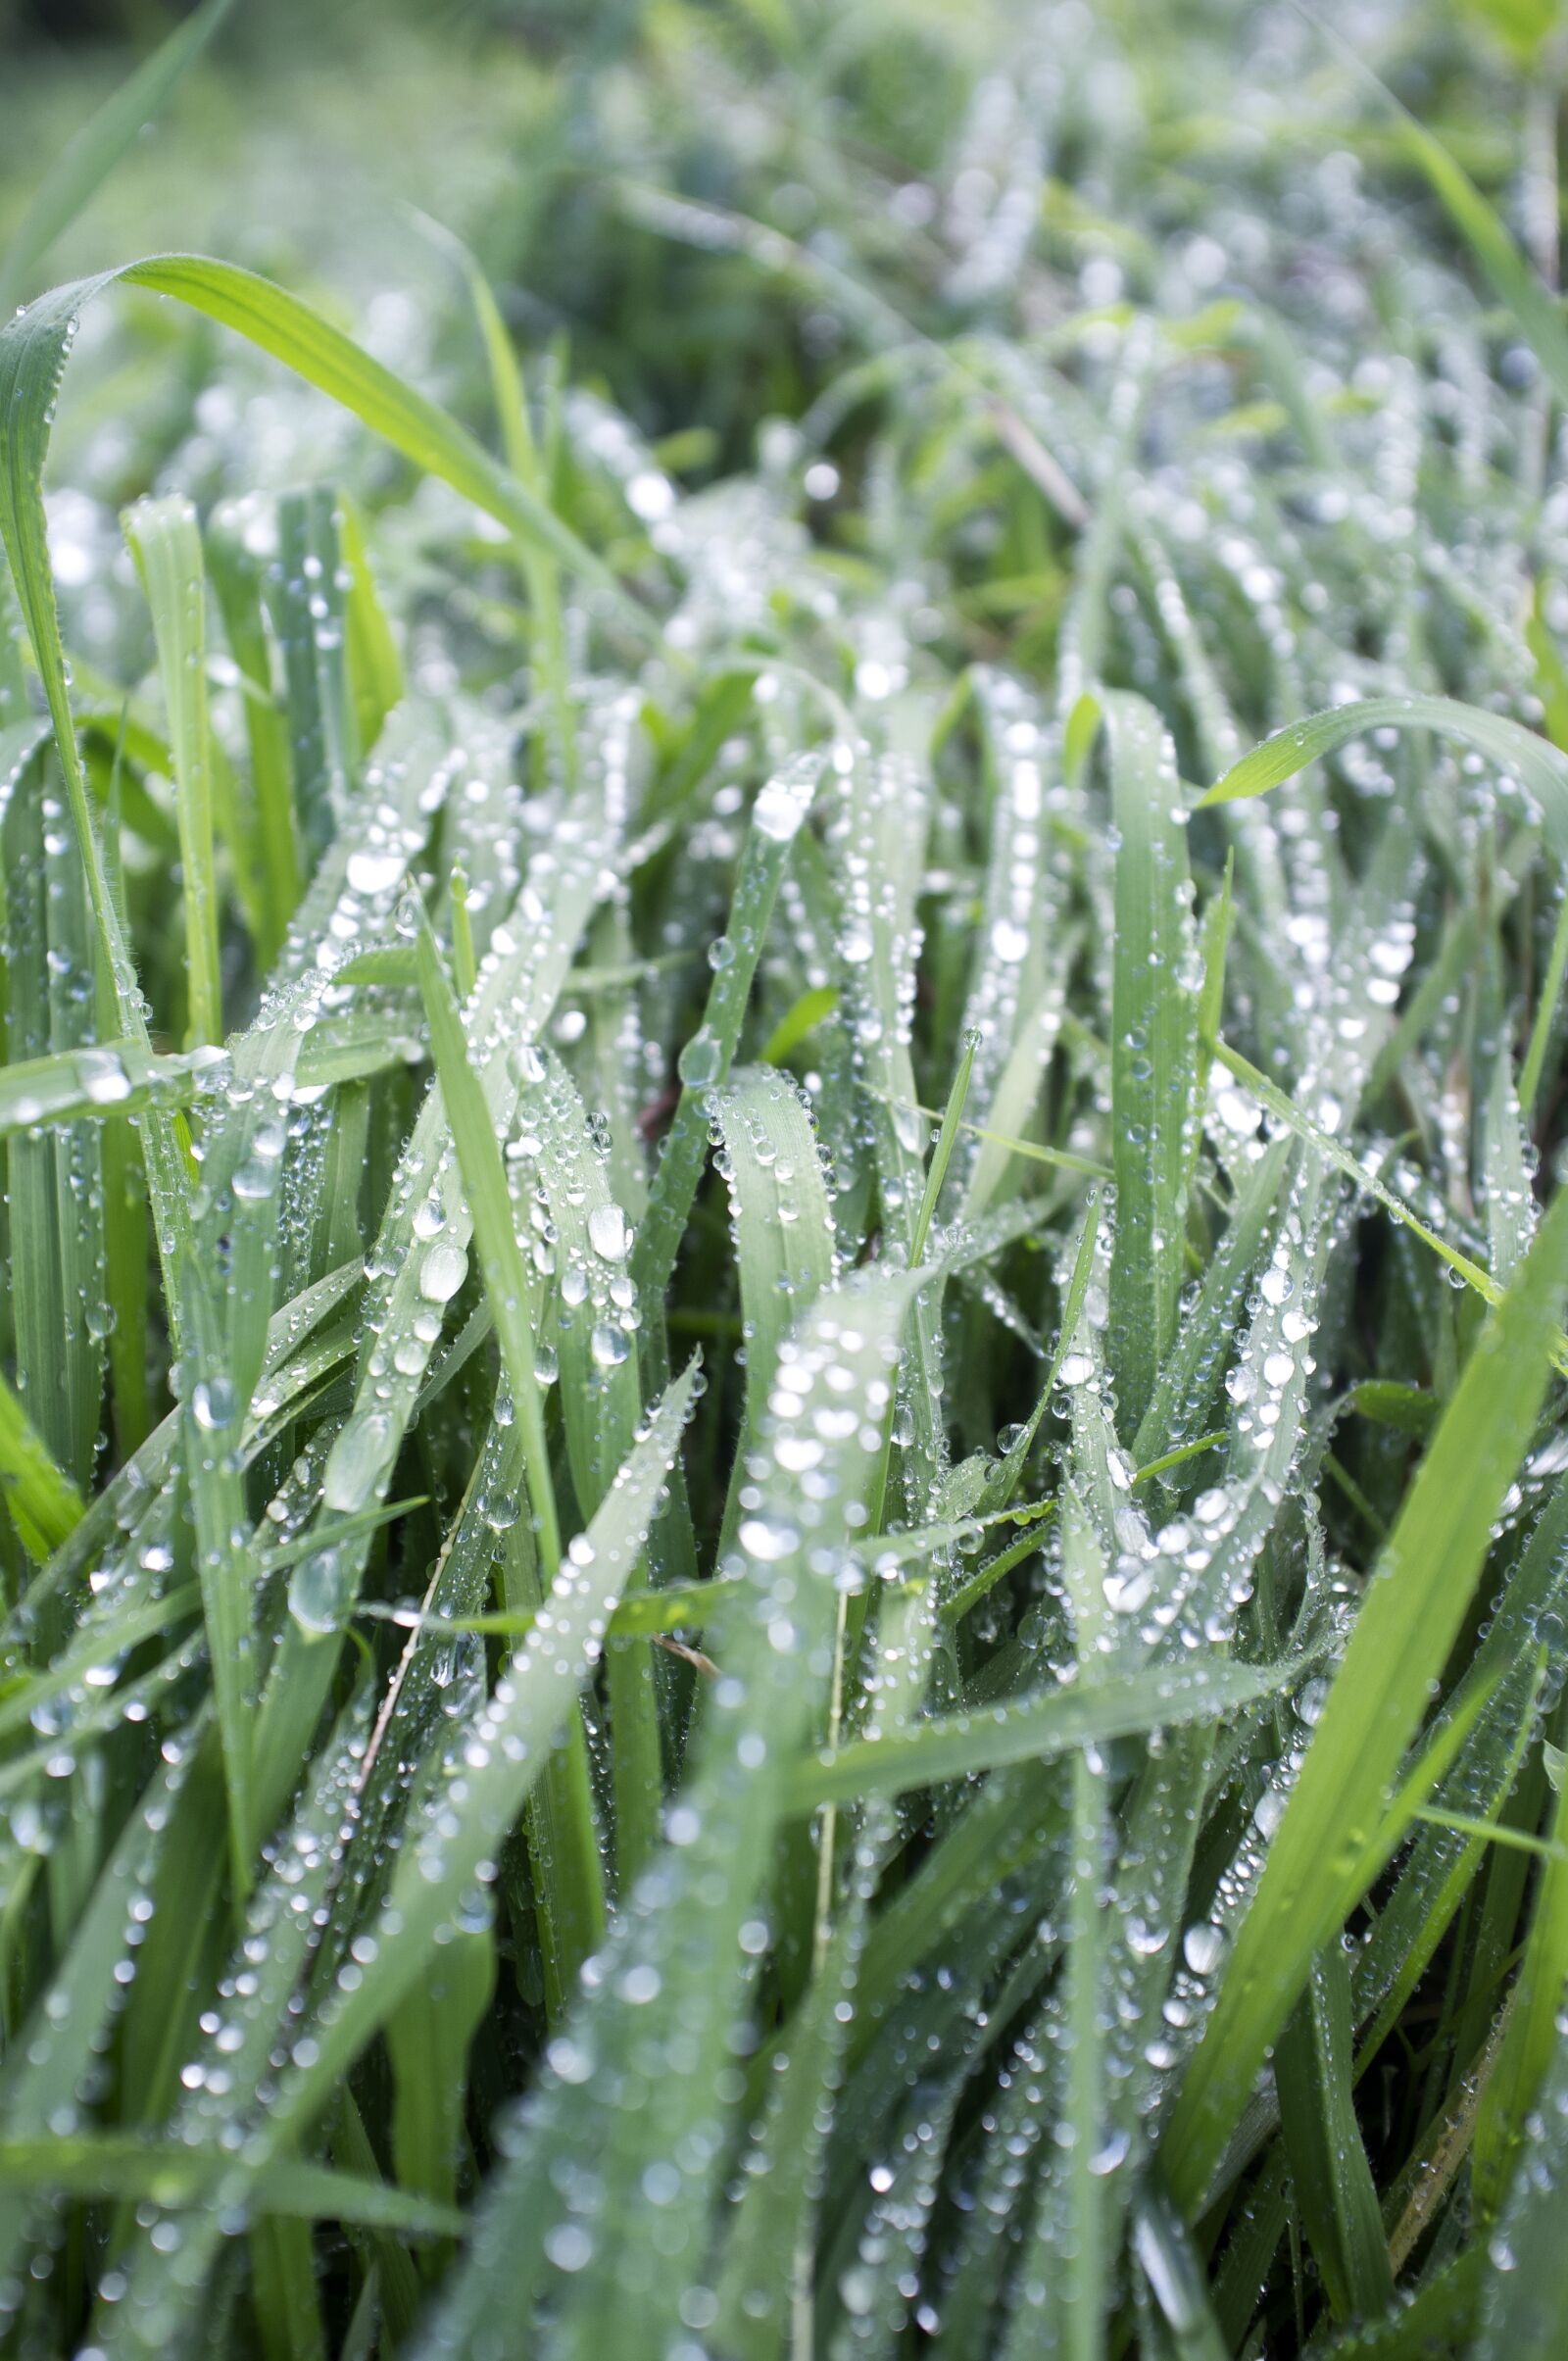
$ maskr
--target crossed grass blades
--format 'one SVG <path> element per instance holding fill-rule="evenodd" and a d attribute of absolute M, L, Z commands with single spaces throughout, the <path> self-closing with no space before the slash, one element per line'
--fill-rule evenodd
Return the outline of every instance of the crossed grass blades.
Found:
<path fill-rule="evenodd" d="M 617 257 L 676 269 L 720 365 L 726 331 L 796 354 L 786 426 L 733 376 L 717 440 L 656 445 L 552 354 L 526 376 L 486 276 L 445 236 L 462 418 L 295 293 L 227 264 L 165 255 L 38 296 L 0 332 L 0 857 L 5 898 L 4 1684 L 0 1691 L 0 2305 L 17 2354 L 874 2356 L 1551 2353 L 1568 2316 L 1568 1804 L 1563 1801 L 1568 1212 L 1557 1194 L 1568 841 L 1567 523 L 1553 414 L 1568 378 L 1559 308 L 1451 150 L 1373 97 L 1358 118 L 1310 27 L 1268 24 L 1254 66 L 1290 64 L 1317 109 L 1261 149 L 1212 117 L 1219 73 L 1244 115 L 1263 85 L 1193 38 L 1157 68 L 1062 10 L 1028 37 L 861 15 L 835 114 L 800 138 L 805 20 L 670 13 L 646 38 L 644 106 L 596 230 L 635 373 L 658 348 Z M 209 5 L 110 100 L 23 217 L 0 277 L 17 294 L 226 15 Z M 327 394 L 358 421 L 338 481 L 254 487 L 245 405 L 257 392 L 306 473 Z M 773 127 L 686 197 L 680 158 L 743 83 Z M 47 520 L 42 487 L 63 382 L 61 471 L 93 487 Z M 1157 74 L 1167 180 L 1128 101 Z M 125 411 L 72 407 L 95 368 Z M 788 153 L 791 228 L 765 220 Z M 1334 304 L 1291 299 L 1307 258 Z"/>

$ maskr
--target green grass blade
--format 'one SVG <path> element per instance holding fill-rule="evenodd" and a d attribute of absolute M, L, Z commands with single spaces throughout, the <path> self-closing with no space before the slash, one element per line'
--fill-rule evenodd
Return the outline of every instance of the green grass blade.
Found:
<path fill-rule="evenodd" d="M 1392 2302 L 1393 2285 L 1377 2191 L 1353 2105 L 1349 1964 L 1341 1943 L 1329 1944 L 1312 1963 L 1307 1986 L 1274 2049 L 1283 2133 L 1303 2228 L 1324 2280 L 1333 2311 L 1341 2319 L 1377 2316 Z"/>
<path fill-rule="evenodd" d="M 1054 1689 L 980 1711 L 955 1713 L 927 1721 L 897 1737 L 862 1739 L 802 1764 L 792 1772 L 787 1791 L 789 1807 L 798 1812 L 869 1795 L 900 1792 L 1166 1727 L 1227 1715 L 1275 1695 L 1301 1675 L 1298 1661 L 1269 1667 L 1214 1661 L 1157 1667 L 1083 1687 Z"/>
<path fill-rule="evenodd" d="M 219 925 L 220 902 L 216 872 L 211 741 L 206 669 L 206 580 L 196 512 L 188 499 L 145 500 L 124 512 L 122 521 L 151 611 L 168 719 L 179 838 L 185 936 L 189 1048 L 218 1043 L 223 1039 Z"/>
<path fill-rule="evenodd" d="M 622 622 L 644 640 L 652 631 L 646 613 L 624 594 L 605 566 L 534 492 L 499 466 L 460 424 L 298 298 L 256 274 L 206 257 L 172 255 L 149 258 L 53 291 L 0 330 L 0 379 L 10 403 L 20 382 L 24 416 L 9 412 L 8 434 L 24 436 L 27 471 L 36 478 L 46 442 L 53 393 L 71 341 L 71 325 L 87 302 L 114 283 L 139 287 L 171 298 L 236 331 L 346 408 L 421 469 L 445 480 L 464 497 L 599 589 Z"/>
<path fill-rule="evenodd" d="M 1104 698 L 1116 834 L 1111 1067 L 1116 1220 L 1110 1269 L 1109 1350 L 1120 1425 L 1127 1437 L 1137 1434 L 1175 1333 L 1178 1298 L 1183 1279 L 1193 1093 L 1197 1055 L 1197 993 L 1185 825 L 1177 811 L 1180 789 L 1172 747 L 1157 714 L 1143 702 L 1118 693 Z"/>
<path fill-rule="evenodd" d="M 250 781 L 266 921 L 259 938 L 259 956 L 268 966 L 276 957 L 300 898 L 302 879 L 291 781 L 287 726 L 273 695 L 271 644 L 268 635 L 263 595 L 265 561 L 250 545 L 250 535 L 258 529 L 256 516 L 244 503 L 221 504 L 208 520 L 206 539 L 208 565 L 230 654 L 245 686 L 241 707 L 250 762 Z"/>
<path fill-rule="evenodd" d="M 1557 1202 L 1521 1273 L 1477 1344 L 1362 1602 L 1350 1641 L 1230 1958 L 1212 2014 L 1186 2079 L 1166 2141 L 1170 2189 L 1184 2209 L 1197 2209 L 1269 2044 L 1305 1982 L 1313 1955 L 1334 1937 L 1356 1896 L 1352 1887 L 1404 1749 L 1415 1734 L 1480 1572 L 1495 1516 L 1540 1409 L 1568 1266 L 1568 1201 Z"/>
<path fill-rule="evenodd" d="M 80 1521 L 84 1507 L 77 1489 L 60 1469 L 29 1423 L 11 1389 L 0 1380 L 0 1484 L 25 1546 L 40 1563 L 46 1560 Z"/>
<path fill-rule="evenodd" d="M 641 1297 L 651 1303 L 662 1298 L 671 1277 L 706 1155 L 708 1094 L 726 1079 L 737 1051 L 742 1023 L 780 884 L 796 837 L 808 812 L 823 764 L 821 756 L 803 756 L 763 785 L 756 801 L 724 940 L 733 956 L 715 967 L 701 1026 L 682 1051 L 679 1062 L 680 1095 L 633 1252 L 632 1275 Z"/>
<path fill-rule="evenodd" d="M 337 497 L 326 486 L 286 494 L 277 504 L 278 561 L 270 577 L 269 610 L 282 664 L 283 701 L 290 749 L 294 817 L 311 867 L 343 827 L 360 760 L 346 660 L 345 594 Z"/>
<path fill-rule="evenodd" d="M 1522 2151 L 1529 2140 L 1528 2123 L 1560 2041 L 1560 2018 L 1568 1978 L 1568 1795 L 1558 1794 L 1551 1835 L 1554 1852 L 1544 1865 L 1509 2023 L 1499 2057 L 1484 2090 L 1477 2116 L 1472 2170 L 1473 2199 L 1485 2219 L 1497 2214 L 1512 2176 L 1523 2167 Z"/>
<path fill-rule="evenodd" d="M 507 1178 L 489 1106 L 469 1058 L 462 1014 L 427 922 L 418 936 L 419 974 L 438 1078 L 474 1227 L 482 1274 L 524 1444 L 524 1468 L 547 1584 L 554 1581 L 561 1564 L 562 1543 L 537 1382 L 531 1281 L 516 1238 Z"/>
<path fill-rule="evenodd" d="M 1200 799 L 1200 810 L 1255 797 L 1287 781 L 1358 737 L 1385 730 L 1428 730 L 1473 748 L 1501 770 L 1523 782 L 1540 804 L 1547 832 L 1560 856 L 1568 849 L 1568 756 L 1517 721 L 1444 696 L 1375 696 L 1337 706 L 1282 729 L 1243 758 Z"/>
<path fill-rule="evenodd" d="M 764 1067 L 737 1069 L 713 1098 L 714 1116 L 721 1132 L 747 1344 L 745 1425 L 726 1502 L 722 1547 L 732 1541 L 746 1458 L 758 1447 L 782 1343 L 790 1327 L 831 1282 L 835 1268 L 835 1229 L 817 1144 L 805 1105 L 788 1079 Z"/>

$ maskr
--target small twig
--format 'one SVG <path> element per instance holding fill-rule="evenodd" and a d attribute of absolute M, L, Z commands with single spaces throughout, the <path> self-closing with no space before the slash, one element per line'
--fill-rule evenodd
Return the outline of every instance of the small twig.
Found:
<path fill-rule="evenodd" d="M 1496 2063 L 1514 2003 L 1516 1985 L 1500 2008 L 1478 2058 L 1462 2080 L 1454 2097 L 1438 2122 L 1424 2153 L 1406 2170 L 1415 2172 L 1414 2187 L 1391 2236 L 1389 2247 L 1390 2267 L 1396 2277 L 1418 2243 L 1439 2205 L 1455 2179 L 1473 2141 L 1482 2096 Z"/>
<path fill-rule="evenodd" d="M 1079 490 L 1020 415 L 1001 397 L 993 396 L 986 405 L 999 438 L 1018 465 L 1066 522 L 1078 530 L 1087 529 L 1091 513 Z"/>
<path fill-rule="evenodd" d="M 691 1665 L 703 1676 L 710 1679 L 718 1679 L 720 1669 L 708 1654 L 664 1634 L 651 1635 L 655 1645 Z"/>

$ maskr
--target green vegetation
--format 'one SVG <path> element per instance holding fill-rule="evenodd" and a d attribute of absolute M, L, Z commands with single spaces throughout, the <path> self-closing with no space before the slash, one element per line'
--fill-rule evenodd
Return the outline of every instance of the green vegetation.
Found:
<path fill-rule="evenodd" d="M 1568 2339 L 1568 332 L 1555 292 L 1562 41 L 1551 7 L 1385 10 L 718 0 L 328 21 L 207 2 L 124 75 L 16 54 L 0 197 L 0 2345 L 27 2361 L 258 2354 L 268 2361 L 978 2361 L 1546 2359 Z"/>

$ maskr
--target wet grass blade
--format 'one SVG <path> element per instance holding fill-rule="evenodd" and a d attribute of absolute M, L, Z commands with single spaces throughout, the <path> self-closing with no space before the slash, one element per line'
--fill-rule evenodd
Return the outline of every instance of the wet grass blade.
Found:
<path fill-rule="evenodd" d="M 743 1018 L 780 884 L 796 835 L 808 813 L 822 767 L 822 757 L 803 755 L 761 787 L 755 806 L 723 940 L 732 955 L 716 967 L 700 1027 L 680 1053 L 680 1094 L 634 1250 L 631 1272 L 641 1297 L 657 1302 L 668 1287 L 707 1151 L 707 1094 L 726 1079 L 737 1051 Z"/>
<path fill-rule="evenodd" d="M 1337 2318 L 1375 2317 L 1392 2302 L 1393 2283 L 1377 2191 L 1353 2105 L 1349 1963 L 1338 1941 L 1314 1959 L 1306 1987 L 1275 2047 L 1275 2071 L 1284 2136 L 1304 2229 Z"/>
<path fill-rule="evenodd" d="M 440 477 L 485 512 L 599 589 L 627 628 L 645 640 L 652 629 L 644 611 L 625 595 L 604 565 L 528 487 L 497 464 L 465 428 L 298 298 L 252 272 L 205 257 L 159 256 L 55 290 L 0 329 L 0 381 L 7 396 L 9 434 L 34 481 L 41 470 L 55 388 L 83 305 L 113 284 L 140 287 L 171 298 L 234 330 L 341 404 L 421 469 Z"/>
<path fill-rule="evenodd" d="M 188 1047 L 219 1043 L 223 1037 L 219 933 L 220 896 L 216 874 L 211 738 L 206 672 L 206 579 L 196 512 L 189 500 L 176 497 L 142 501 L 123 515 L 122 523 L 151 610 L 168 719 L 179 837 L 188 1009 Z"/>
<path fill-rule="evenodd" d="M 1280 730 L 1238 762 L 1200 798 L 1200 810 L 1263 795 L 1361 736 L 1384 730 L 1428 730 L 1470 747 L 1527 786 L 1540 803 L 1549 834 L 1560 855 L 1568 846 L 1568 756 L 1520 722 L 1448 698 L 1423 695 L 1371 697 L 1337 706 Z"/>
<path fill-rule="evenodd" d="M 443 1100 L 472 1217 L 484 1283 L 500 1342 L 514 1411 L 524 1439 L 524 1471 L 536 1522 L 546 1584 L 553 1582 L 561 1565 L 562 1542 L 537 1384 L 531 1281 L 516 1237 L 505 1170 L 489 1106 L 469 1058 L 461 1010 L 429 927 L 423 924 L 417 942 L 419 977 Z"/>
<path fill-rule="evenodd" d="M 1175 1335 L 1178 1298 L 1185 1274 L 1186 1212 L 1197 1048 L 1197 991 L 1186 838 L 1173 750 L 1158 714 L 1143 702 L 1117 693 L 1103 700 L 1116 835 L 1111 1072 L 1116 1218 L 1110 1268 L 1109 1349 L 1121 1426 L 1129 1438 L 1137 1433 Z"/>
<path fill-rule="evenodd" d="M 11 1512 L 27 1549 L 40 1563 L 48 1558 L 79 1522 L 84 1509 L 79 1492 L 56 1463 L 28 1421 L 11 1389 L 0 1380 L 0 1480 Z"/>
<path fill-rule="evenodd" d="M 894 1738 L 862 1739 L 801 1765 L 792 1772 L 786 1792 L 795 1812 L 874 1794 L 897 1793 L 1154 1730 L 1230 1714 L 1277 1694 L 1302 1675 L 1299 1661 L 1271 1667 L 1218 1662 L 1155 1668 L 1084 1687 L 1061 1688 L 1022 1697 L 985 1711 L 959 1712 L 927 1721 Z"/>
<path fill-rule="evenodd" d="M 1306 1979 L 1313 1955 L 1335 1936 L 1357 1896 L 1352 1888 L 1365 1848 L 1373 1839 L 1402 1753 L 1416 1732 L 1481 1570 L 1499 1504 L 1514 1474 L 1543 1399 L 1568 1263 L 1568 1204 L 1556 1205 L 1518 1278 L 1477 1344 L 1363 1599 L 1353 1633 L 1230 1958 L 1215 2006 L 1186 2079 L 1165 2144 L 1170 2192 L 1189 2211 L 1199 2206 L 1265 2053 Z"/>

